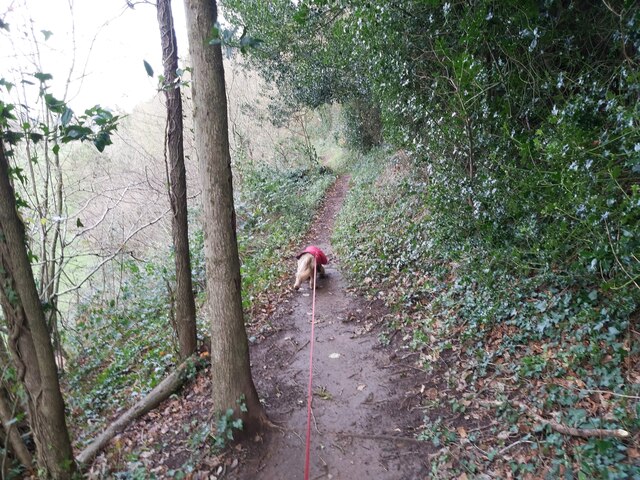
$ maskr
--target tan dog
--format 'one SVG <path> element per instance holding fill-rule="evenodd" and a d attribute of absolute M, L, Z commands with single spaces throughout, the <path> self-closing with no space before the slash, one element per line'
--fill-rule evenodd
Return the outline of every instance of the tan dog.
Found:
<path fill-rule="evenodd" d="M 328 263 L 327 257 L 325 255 L 318 247 L 310 246 L 297 256 L 298 260 L 296 278 L 294 286 L 294 290 L 298 290 L 303 282 L 309 279 L 309 288 L 313 290 L 315 281 L 314 274 L 314 268 L 318 275 L 323 276 L 325 275 L 324 264 Z"/>

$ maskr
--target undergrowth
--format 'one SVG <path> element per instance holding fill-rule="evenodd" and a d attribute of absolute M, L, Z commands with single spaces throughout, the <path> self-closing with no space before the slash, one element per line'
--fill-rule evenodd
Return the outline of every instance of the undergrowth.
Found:
<path fill-rule="evenodd" d="M 425 398 L 426 412 L 421 438 L 441 448 L 432 463 L 434 479 L 485 473 L 504 478 L 627 478 L 640 475 L 638 441 L 640 421 L 638 290 L 631 287 L 612 289 L 597 274 L 548 266 L 520 270 L 504 252 L 505 245 L 493 246 L 474 232 L 448 239 L 439 229 L 442 214 L 433 203 L 426 166 L 403 152 L 374 151 L 353 165 L 353 186 L 337 221 L 333 242 L 350 278 L 365 294 L 384 300 L 395 313 L 383 338 L 403 338 L 403 348 L 418 353 L 417 365 L 425 371 Z M 630 439 L 604 438 L 586 439 L 563 435 L 532 420 L 515 401 L 566 426 L 581 428 L 624 429 L 631 433 Z M 501 408 L 487 406 L 486 401 L 503 401 Z"/>
<path fill-rule="evenodd" d="M 243 186 L 236 209 L 238 218 L 238 238 L 242 277 L 244 289 L 243 304 L 246 309 L 251 309 L 258 294 L 267 291 L 277 282 L 281 283 L 290 266 L 284 260 L 293 256 L 307 230 L 325 192 L 335 179 L 335 175 L 325 167 L 319 166 L 294 168 L 283 171 L 265 165 L 241 171 Z"/>
<path fill-rule="evenodd" d="M 169 251 L 144 263 L 128 261 L 121 265 L 122 281 L 118 292 L 96 292 L 94 300 L 82 305 L 78 311 L 75 328 L 67 331 L 65 343 L 72 357 L 64 381 L 71 424 L 80 448 L 116 413 L 130 406 L 159 383 L 178 361 L 177 344 L 170 319 L 169 285 L 174 283 L 173 260 Z M 318 166 L 285 170 L 265 168 L 244 168 L 236 202 L 238 221 L 238 239 L 243 287 L 243 303 L 247 322 L 251 322 L 251 314 L 268 290 L 281 280 L 287 264 L 282 259 L 293 256 L 295 247 L 306 232 L 325 191 L 335 178 L 329 170 Z M 203 302 L 205 275 L 202 231 L 194 217 L 191 226 L 192 275 L 199 305 Z M 198 313 L 198 334 L 201 340 L 207 333 L 208 327 L 202 314 Z"/>

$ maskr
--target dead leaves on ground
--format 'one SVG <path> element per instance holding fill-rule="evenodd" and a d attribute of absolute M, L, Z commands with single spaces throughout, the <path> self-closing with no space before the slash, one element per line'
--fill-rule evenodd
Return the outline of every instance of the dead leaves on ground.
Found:
<path fill-rule="evenodd" d="M 97 457 L 87 475 L 88 479 L 114 478 L 117 472 L 139 473 L 146 478 L 167 478 L 179 472 L 182 478 L 193 480 L 215 480 L 223 477 L 225 473 L 237 466 L 238 460 L 228 452 L 217 452 L 211 449 L 210 426 L 211 387 L 208 370 L 203 372 L 179 395 L 174 395 L 160 406 L 129 426 L 126 431 L 115 437 L 105 451 Z"/>

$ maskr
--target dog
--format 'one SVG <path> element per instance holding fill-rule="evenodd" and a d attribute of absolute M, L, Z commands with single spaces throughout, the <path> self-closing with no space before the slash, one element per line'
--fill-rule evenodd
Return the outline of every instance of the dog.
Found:
<path fill-rule="evenodd" d="M 314 268 L 318 274 L 322 277 L 326 276 L 324 266 L 328 263 L 328 259 L 322 250 L 315 246 L 308 246 L 305 250 L 297 255 L 298 260 L 296 278 L 294 286 L 294 290 L 298 290 L 303 282 L 309 279 L 309 288 L 313 290 L 315 281 L 314 274 Z"/>

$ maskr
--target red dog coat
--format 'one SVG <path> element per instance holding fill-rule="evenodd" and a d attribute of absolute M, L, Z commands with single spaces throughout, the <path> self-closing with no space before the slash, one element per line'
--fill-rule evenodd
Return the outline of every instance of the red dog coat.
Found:
<path fill-rule="evenodd" d="M 312 254 L 315 258 L 318 265 L 324 265 L 328 263 L 328 259 L 321 249 L 315 246 L 308 246 L 304 251 L 298 254 L 296 258 L 300 258 L 303 254 L 308 253 Z"/>

